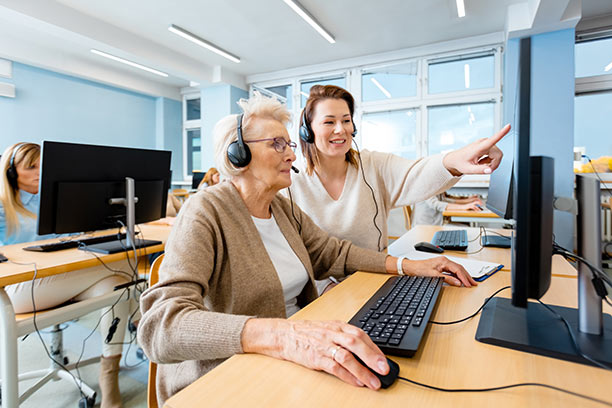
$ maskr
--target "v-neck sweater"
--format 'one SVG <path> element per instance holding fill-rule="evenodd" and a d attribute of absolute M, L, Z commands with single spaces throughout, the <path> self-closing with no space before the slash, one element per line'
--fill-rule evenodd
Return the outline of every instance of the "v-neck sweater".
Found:
<path fill-rule="evenodd" d="M 460 178 L 454 176 L 444 167 L 442 154 L 414 160 L 409 160 L 392 154 L 363 150 L 361 156 L 363 167 L 363 176 L 360 167 L 348 165 L 344 186 L 341 194 L 336 201 L 328 193 L 316 172 L 308 176 L 303 164 L 297 164 L 301 168 L 299 173 L 292 175 L 291 195 L 295 203 L 321 228 L 337 238 L 348 240 L 361 247 L 377 250 L 381 250 L 387 247 L 388 237 L 388 227 L 387 222 L 389 213 L 392 208 L 410 205 L 427 199 L 452 187 Z M 376 225 L 382 232 L 381 247 L 378 247 L 379 234 L 373 222 L 376 213 Z"/>

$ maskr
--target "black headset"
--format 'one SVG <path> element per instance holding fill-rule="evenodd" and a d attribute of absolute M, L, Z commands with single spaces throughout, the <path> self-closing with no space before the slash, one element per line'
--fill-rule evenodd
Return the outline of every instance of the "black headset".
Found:
<path fill-rule="evenodd" d="M 9 166 L 6 171 L 6 175 L 9 183 L 12 188 L 16 190 L 18 189 L 18 181 L 17 183 L 18 174 L 15 165 L 15 159 L 16 155 L 20 148 L 27 143 L 21 143 L 16 145 L 13 151 L 10 159 Z"/>
<path fill-rule="evenodd" d="M 242 132 L 242 122 L 244 114 L 239 114 L 237 118 L 237 141 L 232 142 L 228 147 L 227 152 L 227 157 L 231 164 L 238 168 L 242 168 L 247 166 L 251 160 L 251 153 L 249 148 L 246 144 L 243 139 Z"/>
<path fill-rule="evenodd" d="M 300 125 L 299 132 L 299 136 L 301 140 L 307 143 L 314 143 L 314 132 L 310 129 L 310 124 L 307 119 L 306 114 L 306 108 L 304 108 L 302 112 Z M 351 134 L 354 138 L 357 133 L 357 129 L 353 120 L 353 116 L 351 111 L 351 121 L 354 129 Z"/>

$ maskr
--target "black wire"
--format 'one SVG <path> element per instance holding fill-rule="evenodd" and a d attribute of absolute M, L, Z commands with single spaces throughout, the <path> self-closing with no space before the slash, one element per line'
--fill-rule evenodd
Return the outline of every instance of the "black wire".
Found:
<path fill-rule="evenodd" d="M 542 300 L 537 299 L 538 302 L 547 309 L 559 319 L 562 320 L 568 331 L 574 347 L 578 354 L 587 360 L 600 367 L 608 370 L 612 370 L 612 367 L 598 361 L 594 359 L 582 352 L 576 339 L 571 327 L 565 318 L 547 305 L 541 301 Z"/>
<path fill-rule="evenodd" d="M 353 142 L 355 145 L 357 150 L 357 154 L 359 161 L 363 180 L 369 188 L 371 192 L 375 207 L 375 213 L 373 219 L 373 223 L 379 234 L 378 243 L 378 251 L 381 252 L 388 248 L 387 247 L 381 248 L 382 233 L 381 229 L 377 225 L 376 219 L 379 213 L 379 210 L 374 191 L 370 184 L 366 181 L 363 165 L 361 156 L 359 148 L 354 138 L 353 137 Z"/>
<path fill-rule="evenodd" d="M 438 391 L 454 393 L 483 392 L 495 391 L 520 387 L 530 386 L 547 388 L 553 390 L 571 395 L 588 400 L 612 407 L 612 403 L 604 400 L 602 400 L 589 396 L 550 385 L 532 382 L 520 383 L 494 387 L 482 388 L 458 388 L 452 389 L 435 386 L 422 383 L 403 377 L 399 376 L 398 379 L 426 388 Z"/>
<path fill-rule="evenodd" d="M 608 305 L 612 307 L 612 303 L 606 298 L 604 298 L 604 300 Z"/>
<path fill-rule="evenodd" d="M 294 219 L 298 225 L 299 233 L 301 236 L 302 227 L 301 223 L 298 221 L 295 215 L 294 210 L 294 205 L 291 192 L 290 187 L 287 187 L 287 188 L 289 195 L 290 200 L 291 208 L 292 215 Z"/>
<path fill-rule="evenodd" d="M 78 381 L 74 374 L 61 362 L 57 361 L 50 353 L 43 338 L 39 328 L 36 321 L 37 310 L 35 304 L 35 300 L 34 291 L 35 281 L 37 277 L 37 266 L 35 262 L 27 263 L 22 263 L 11 261 L 11 263 L 19 265 L 33 265 L 34 269 L 34 274 L 31 283 L 31 297 L 33 312 L 32 320 L 34 328 L 46 354 L 47 354 L 48 358 L 65 371 L 72 377 L 76 386 L 80 393 L 82 398 L 88 398 L 83 391 L 81 386 L 78 382 L 83 383 L 82 378 L 78 375 Z"/>
<path fill-rule="evenodd" d="M 431 320 L 428 322 L 432 324 L 443 325 L 448 325 L 460 323 L 464 321 L 468 320 L 474 317 L 479 314 L 481 310 L 485 307 L 488 302 L 492 299 L 499 293 L 504 290 L 509 289 L 512 287 L 510 286 L 506 286 L 499 289 L 488 298 L 487 298 L 477 311 L 471 315 L 466 317 L 459 320 L 452 321 L 446 322 L 439 322 Z"/>

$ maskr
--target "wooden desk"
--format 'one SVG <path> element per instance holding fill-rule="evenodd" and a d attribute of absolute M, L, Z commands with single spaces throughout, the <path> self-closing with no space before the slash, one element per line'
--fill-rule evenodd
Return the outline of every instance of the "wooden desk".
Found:
<path fill-rule="evenodd" d="M 293 363 L 259 355 L 236 355 L 168 400 L 165 407 L 178 408 L 198 406 L 215 407 L 390 407 L 394 406 L 469 407 L 599 407 L 593 403 L 551 390 L 529 387 L 493 392 L 458 394 L 446 393 L 425 389 L 399 381 L 386 390 L 374 391 L 349 385 L 326 373 L 310 370 Z M 420 349 L 413 358 L 391 357 L 400 364 L 400 375 L 423 383 L 450 388 L 479 388 L 531 381 L 544 383 L 610 400 L 609 388 L 612 383 L 612 373 L 596 368 L 516 351 L 477 342 L 474 338 L 479 321 L 478 316 L 464 323 L 447 326 L 429 326 Z M 357 273 L 296 314 L 291 319 L 334 320 L 348 321 L 388 277 L 381 274 Z M 436 320 L 447 321 L 469 315 L 481 305 L 484 299 L 498 289 L 510 283 L 510 273 L 498 273 L 474 288 L 468 289 L 445 286 L 442 290 L 440 302 L 433 316 Z M 553 278 L 551 287 L 542 300 L 551 304 L 577 307 L 577 279 Z M 604 304 L 605 313 L 611 313 L 611 308 Z M 510 296 L 507 290 L 499 295 Z"/>
<path fill-rule="evenodd" d="M 450 219 L 451 222 L 467 222 L 471 225 L 477 223 L 493 223 L 502 225 L 507 224 L 512 224 L 512 221 L 503 219 L 491 211 L 486 209 L 481 211 L 472 211 L 468 210 L 458 211 L 444 211 L 443 214 L 444 217 Z"/>
<path fill-rule="evenodd" d="M 473 259 L 498 263 L 504 265 L 502 271 L 511 271 L 511 249 L 486 247 L 481 250 L 480 239 L 475 239 L 479 234 L 479 228 L 465 228 L 454 226 L 437 226 L 417 225 L 401 237 L 388 246 L 388 254 L 395 256 L 403 255 L 407 252 L 407 248 L 412 247 L 415 243 L 423 241 L 430 242 L 433 237 L 434 233 L 440 230 L 466 229 L 468 234 L 468 240 L 469 242 L 467 251 L 457 251 L 447 250 L 442 255 Z M 553 255 L 552 266 L 553 276 L 577 278 L 577 271 L 559 255 Z M 487 231 L 495 232 L 509 237 L 513 230 L 503 229 L 495 229 L 487 228 Z"/>
<path fill-rule="evenodd" d="M 37 278 L 47 277 L 72 271 L 101 266 L 99 258 L 106 264 L 122 261 L 133 255 L 133 251 L 107 255 L 97 254 L 98 258 L 91 253 L 76 249 L 70 249 L 48 253 L 25 251 L 21 249 L 34 243 L 25 243 L 0 247 L 2 253 L 11 261 L 0 264 L 0 378 L 2 378 L 2 403 L 4 408 L 16 408 L 19 402 L 18 383 L 17 338 L 32 331 L 33 324 L 30 318 L 17 321 L 12 305 L 5 290 L 5 286 L 33 280 L 36 264 Z M 67 321 L 113 304 L 125 295 L 125 291 L 115 291 L 95 298 L 69 305 L 56 308 L 39 314 L 37 318 L 37 326 L 42 329 L 60 321 Z M 148 225 L 140 225 L 141 238 L 159 240 L 162 244 L 137 250 L 139 256 L 163 251 L 170 230 L 170 226 Z M 44 243 L 58 240 L 57 238 L 38 242 Z M 97 232 L 95 235 L 103 235 L 110 232 Z"/>

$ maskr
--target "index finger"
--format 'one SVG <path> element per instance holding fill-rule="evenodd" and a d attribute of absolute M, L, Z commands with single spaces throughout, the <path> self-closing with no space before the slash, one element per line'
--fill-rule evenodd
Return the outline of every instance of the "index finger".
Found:
<path fill-rule="evenodd" d="M 487 149 L 490 148 L 495 145 L 509 132 L 511 128 L 511 124 L 508 124 L 505 126 L 499 131 L 491 137 L 487 139 L 484 141 L 484 145 Z"/>
<path fill-rule="evenodd" d="M 460 280 L 462 284 L 466 287 L 476 286 L 478 284 L 472 278 L 462 265 L 461 265 L 449 260 L 444 266 L 447 271 L 453 273 Z"/>

